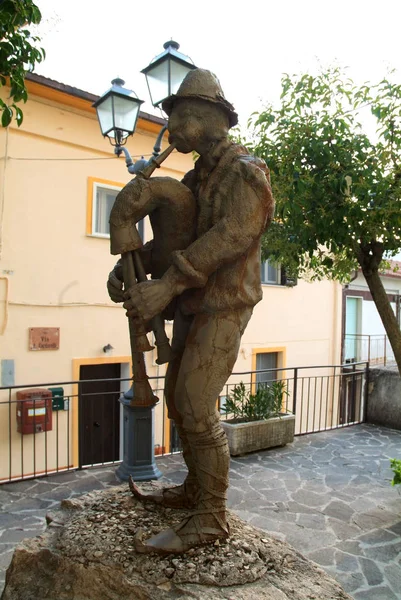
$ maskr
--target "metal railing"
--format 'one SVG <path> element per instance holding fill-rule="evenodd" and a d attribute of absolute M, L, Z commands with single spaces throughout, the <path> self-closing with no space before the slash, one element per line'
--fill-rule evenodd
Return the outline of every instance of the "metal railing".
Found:
<path fill-rule="evenodd" d="M 387 335 L 383 334 L 367 335 L 369 334 L 346 334 L 344 337 L 344 356 L 346 362 L 366 361 L 373 365 L 384 365 L 395 362 L 394 354 L 389 341 Z"/>
<path fill-rule="evenodd" d="M 368 371 L 369 365 L 365 362 L 332 366 L 313 366 L 289 368 L 280 368 L 244 373 L 233 374 L 219 399 L 219 405 L 222 418 L 229 418 L 224 408 L 227 397 L 233 396 L 234 388 L 242 382 L 245 386 L 246 392 L 254 394 L 259 386 L 270 385 L 277 380 L 285 383 L 285 391 L 282 397 L 282 412 L 295 414 L 296 418 L 295 429 L 295 435 L 300 435 L 333 429 L 363 422 L 366 403 Z"/>
<path fill-rule="evenodd" d="M 0 388 L 0 483 L 42 476 L 75 469 L 119 463 L 122 455 L 122 410 L 117 398 L 130 387 L 131 380 L 121 378 L 57 382 Z M 234 386 L 243 382 L 247 391 L 254 392 L 260 384 L 267 385 L 273 381 L 283 381 L 285 388 L 283 411 L 295 413 L 296 418 L 295 435 L 301 435 L 341 427 L 363 422 L 365 412 L 368 376 L 368 363 L 361 362 L 347 365 L 282 368 L 251 372 L 233 373 L 217 401 L 222 412 L 226 398 L 233 393 Z M 160 401 L 155 409 L 155 455 L 163 455 L 179 451 L 180 443 L 172 421 L 168 420 L 163 399 L 164 379 L 160 377 L 149 377 L 150 382 Z M 45 391 L 53 387 L 53 394 Z"/>

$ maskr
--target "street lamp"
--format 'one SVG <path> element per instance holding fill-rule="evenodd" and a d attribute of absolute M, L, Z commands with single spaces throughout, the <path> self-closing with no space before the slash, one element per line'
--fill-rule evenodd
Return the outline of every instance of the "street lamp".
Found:
<path fill-rule="evenodd" d="M 140 108 L 143 103 L 134 92 L 123 87 L 125 83 L 123 79 L 117 78 L 112 80 L 112 87 L 103 94 L 93 105 L 97 112 L 98 119 L 103 136 L 108 138 L 110 142 L 114 147 L 114 153 L 118 156 L 124 153 L 127 169 L 131 174 L 135 174 L 141 170 L 146 163 L 144 159 L 134 163 L 128 151 L 124 146 L 129 136 L 133 135 L 135 131 Z"/>
<path fill-rule="evenodd" d="M 156 466 L 154 454 L 154 412 L 155 404 L 148 406 L 135 405 L 135 390 L 133 385 L 130 390 L 122 394 L 119 400 L 123 407 L 123 460 L 116 472 L 120 479 L 125 480 L 132 476 L 134 480 L 143 480 L 158 479 L 162 474 Z M 135 93 L 123 87 L 124 83 L 123 79 L 113 79 L 111 88 L 94 103 L 103 137 L 108 137 L 111 144 L 115 147 L 114 151 L 117 156 L 124 154 L 128 171 L 132 174 L 137 174 L 158 157 L 161 150 L 161 144 L 167 125 L 162 128 L 155 143 L 152 156 L 147 162 L 143 157 L 134 163 L 128 151 L 124 146 L 129 136 L 135 132 L 140 107 L 143 101 L 139 100 Z M 164 52 L 158 56 L 142 71 L 146 77 L 153 105 L 157 106 L 167 97 L 176 92 L 186 74 L 196 67 L 190 59 L 178 51 L 179 45 L 173 41 L 164 43 Z"/>
<path fill-rule="evenodd" d="M 189 71 L 196 67 L 191 59 L 178 51 L 180 45 L 176 42 L 172 40 L 164 44 L 164 52 L 154 58 L 149 65 L 141 71 L 145 76 L 147 81 L 150 96 L 151 96 L 153 106 L 159 106 L 163 100 L 171 95 L 176 93 L 181 83 Z"/>
<path fill-rule="evenodd" d="M 123 79 L 117 78 L 112 80 L 112 87 L 96 101 L 93 105 L 96 109 L 99 122 L 103 136 L 108 137 L 113 146 L 121 146 L 126 143 L 127 138 L 134 133 L 139 113 L 140 107 L 144 102 L 138 99 L 135 93 L 123 87 L 125 83 Z"/>
<path fill-rule="evenodd" d="M 127 168 L 130 174 L 137 174 L 160 154 L 162 141 L 167 125 L 162 128 L 154 145 L 152 157 L 147 162 L 143 157 L 134 163 L 128 151 L 124 146 L 129 136 L 134 134 L 139 113 L 140 107 L 143 103 L 134 92 L 123 87 L 125 82 L 121 78 L 112 79 L 112 87 L 103 94 L 93 105 L 96 109 L 101 130 L 104 137 L 108 137 L 110 142 L 115 148 L 114 152 L 118 156 L 124 153 Z M 178 51 L 180 45 L 172 40 L 164 44 L 164 52 L 154 58 L 148 66 L 144 68 L 141 72 L 145 74 L 153 106 L 157 107 L 166 98 L 177 91 L 181 83 L 188 72 L 196 67 L 191 59 Z"/>

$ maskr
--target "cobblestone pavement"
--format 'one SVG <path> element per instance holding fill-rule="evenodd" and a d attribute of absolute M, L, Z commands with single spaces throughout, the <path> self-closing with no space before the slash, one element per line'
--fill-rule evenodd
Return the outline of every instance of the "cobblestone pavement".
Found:
<path fill-rule="evenodd" d="M 279 538 L 288 542 L 303 554 L 317 563 L 342 584 L 346 591 L 357 600 L 388 600 L 401 599 L 401 494 L 397 487 L 390 487 L 391 473 L 388 458 L 401 457 L 401 432 L 369 425 L 359 425 L 353 427 L 300 437 L 288 446 L 232 459 L 230 476 L 229 505 L 241 518 Z M 45 529 L 45 514 L 61 500 L 90 491 L 118 484 L 112 468 L 68 472 L 44 478 L 0 485 L 0 592 L 3 588 L 5 571 L 11 559 L 13 550 L 22 539 L 40 534 Z M 186 476 L 181 454 L 157 459 L 167 481 L 179 483 Z"/>

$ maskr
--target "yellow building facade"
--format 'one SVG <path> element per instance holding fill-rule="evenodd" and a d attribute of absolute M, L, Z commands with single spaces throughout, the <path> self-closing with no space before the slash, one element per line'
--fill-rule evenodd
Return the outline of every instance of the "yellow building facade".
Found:
<path fill-rule="evenodd" d="M 24 120 L 20 129 L 13 122 L 8 129 L 0 129 L 0 358 L 1 362 L 0 425 L 0 450 L 4 459 L 0 469 L 0 480 L 88 463 L 81 453 L 85 435 L 78 382 L 89 379 L 130 377 L 131 360 L 127 323 L 123 308 L 110 302 L 105 283 L 116 258 L 110 255 L 105 216 L 115 194 L 131 179 L 123 159 L 115 157 L 112 146 L 101 135 L 93 104 L 98 97 L 34 74 L 28 81 L 29 100 L 24 107 Z M 264 298 L 257 306 L 243 338 L 235 372 L 246 372 L 267 366 L 290 367 L 339 363 L 341 350 L 341 287 L 333 282 L 309 283 L 300 280 L 294 287 L 284 286 L 279 270 L 272 265 L 265 271 Z M 53 429 L 35 436 L 18 432 L 17 419 L 16 386 L 29 385 L 33 388 L 63 387 L 67 409 L 53 411 Z M 128 140 L 127 147 L 133 157 L 150 156 L 163 119 L 141 113 L 135 135 Z M 180 178 L 193 166 L 192 156 L 173 152 L 157 174 Z M 155 440 L 158 446 L 168 449 L 170 432 L 161 402 L 156 410 Z M 161 388 L 165 368 L 156 366 L 154 352 L 147 358 L 148 372 L 155 388 Z M 121 427 L 119 408 L 111 417 L 117 429 Z M 121 452 L 121 439 L 114 448 L 113 461 Z M 150 227 L 145 223 L 145 241 L 151 238 Z M 107 462 L 101 456 L 90 462 Z M 7 88 L 0 90 L 5 98 Z M 122 389 L 130 387 L 127 380 Z M 163 148 L 169 144 L 165 138 Z"/>

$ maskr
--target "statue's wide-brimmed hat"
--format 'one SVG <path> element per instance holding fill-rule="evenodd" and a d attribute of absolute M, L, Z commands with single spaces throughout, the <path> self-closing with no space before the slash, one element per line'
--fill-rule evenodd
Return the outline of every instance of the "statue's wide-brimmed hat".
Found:
<path fill-rule="evenodd" d="M 183 80 L 176 94 L 173 94 L 164 100 L 162 104 L 163 109 L 169 116 L 175 103 L 178 99 L 199 99 L 219 105 L 226 111 L 229 119 L 229 126 L 232 127 L 238 123 L 238 116 L 234 109 L 233 105 L 228 102 L 224 96 L 220 83 L 216 76 L 211 72 L 207 70 L 197 68 L 190 71 Z"/>

